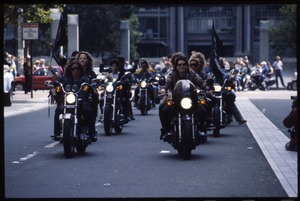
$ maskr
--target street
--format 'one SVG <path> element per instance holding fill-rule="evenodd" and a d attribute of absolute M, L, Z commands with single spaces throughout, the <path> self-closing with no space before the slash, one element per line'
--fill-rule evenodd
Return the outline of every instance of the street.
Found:
<path fill-rule="evenodd" d="M 274 166 L 279 167 L 276 160 L 271 161 L 258 140 L 261 134 L 255 125 L 259 126 L 258 119 L 250 119 L 250 112 L 245 108 L 256 107 L 261 118 L 266 118 L 276 126 L 269 129 L 276 129 L 283 134 L 282 139 L 288 139 L 289 134 L 282 124 L 282 119 L 289 113 L 291 104 L 290 95 L 296 95 L 297 91 L 277 90 L 271 91 L 237 92 L 237 104 L 242 114 L 248 121 L 246 125 L 240 125 L 234 120 L 229 126 L 222 130 L 219 138 L 213 137 L 212 133 L 208 131 L 208 141 L 192 151 L 192 159 L 187 161 L 180 158 L 176 150 L 169 144 L 160 140 L 160 124 L 158 114 L 158 105 L 150 110 L 148 115 L 142 116 L 139 110 L 134 108 L 135 119 L 124 126 L 122 133 L 105 136 L 102 124 L 97 121 L 98 141 L 88 146 L 85 154 L 81 155 L 76 154 L 72 159 L 66 159 L 63 153 L 63 146 L 58 142 L 52 141 L 50 137 L 53 133 L 53 124 L 54 106 L 50 106 L 50 114 L 48 118 L 48 103 L 17 103 L 4 108 L 4 138 L 5 198 L 176 198 L 255 198 L 265 197 L 270 198 L 292 198 L 297 196 L 297 182 L 291 183 L 278 177 L 278 171 L 274 170 Z M 290 154 L 297 159 L 297 153 Z M 261 126 L 268 125 L 264 121 Z M 294 174 L 298 175 L 295 168 Z M 297 181 L 295 177 L 292 181 Z"/>

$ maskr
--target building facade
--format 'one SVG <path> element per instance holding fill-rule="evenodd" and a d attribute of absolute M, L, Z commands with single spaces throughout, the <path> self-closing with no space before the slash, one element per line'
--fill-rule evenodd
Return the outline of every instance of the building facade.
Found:
<path fill-rule="evenodd" d="M 214 22 L 215 29 L 223 43 L 223 57 L 238 57 L 247 56 L 254 61 L 259 61 L 260 57 L 260 39 L 261 21 L 268 21 L 268 28 L 272 28 L 282 20 L 279 10 L 283 5 L 222 5 L 218 6 L 206 5 L 194 5 L 174 6 L 169 6 L 150 7 L 139 5 L 137 14 L 140 24 L 139 31 L 143 33 L 141 40 L 137 43 L 138 51 L 141 57 L 155 57 L 168 56 L 173 53 L 179 51 L 183 51 L 188 57 L 192 51 L 201 51 L 208 59 L 210 54 L 211 34 L 212 23 Z M 272 60 L 275 56 L 269 46 L 269 51 L 265 53 Z"/>

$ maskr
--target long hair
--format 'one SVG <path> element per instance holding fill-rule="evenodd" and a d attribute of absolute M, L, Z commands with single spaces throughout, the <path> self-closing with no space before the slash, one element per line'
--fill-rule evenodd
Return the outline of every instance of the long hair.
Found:
<path fill-rule="evenodd" d="M 79 67 L 80 72 L 80 76 L 83 75 L 83 69 L 81 65 L 76 59 L 72 59 L 66 66 L 65 71 L 65 77 L 72 77 L 71 67 L 75 64 L 77 64 Z"/>
<path fill-rule="evenodd" d="M 177 52 L 173 53 L 170 61 L 172 65 L 173 69 L 174 68 L 176 67 L 176 60 L 178 56 L 184 56 L 186 55 L 182 52 Z"/>
<path fill-rule="evenodd" d="M 201 60 L 202 62 L 200 66 L 199 70 L 202 71 L 206 65 L 206 60 L 204 54 L 203 54 L 200 52 L 197 52 L 193 53 L 190 57 L 189 62 L 193 59 L 197 58 Z"/>
<path fill-rule="evenodd" d="M 79 60 L 80 55 L 85 54 L 87 58 L 88 63 L 87 61 L 86 71 L 87 70 L 92 70 L 93 68 L 93 58 L 89 52 L 84 51 L 80 51 L 76 56 L 76 60 L 80 61 Z"/>

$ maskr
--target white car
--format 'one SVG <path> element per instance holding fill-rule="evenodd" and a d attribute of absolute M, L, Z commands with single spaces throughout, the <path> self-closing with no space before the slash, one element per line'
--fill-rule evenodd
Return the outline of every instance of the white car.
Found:
<path fill-rule="evenodd" d="M 3 68 L 3 76 L 4 96 L 4 106 L 11 106 L 12 102 L 12 89 L 14 78 L 12 73 L 10 72 L 9 67 L 8 65 L 4 65 Z"/>

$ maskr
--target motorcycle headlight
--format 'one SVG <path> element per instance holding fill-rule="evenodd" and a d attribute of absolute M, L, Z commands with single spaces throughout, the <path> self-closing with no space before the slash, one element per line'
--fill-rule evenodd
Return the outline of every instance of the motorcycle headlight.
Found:
<path fill-rule="evenodd" d="M 68 94 L 66 97 L 66 102 L 69 104 L 74 104 L 75 102 L 75 95 L 73 94 Z"/>
<path fill-rule="evenodd" d="M 141 87 L 144 88 L 146 87 L 147 83 L 144 81 L 141 82 Z"/>
<path fill-rule="evenodd" d="M 214 87 L 214 91 L 216 92 L 220 92 L 221 90 L 221 86 L 219 84 L 215 84 Z"/>
<path fill-rule="evenodd" d="M 192 106 L 192 100 L 191 99 L 186 97 L 187 98 L 183 98 L 181 101 L 181 107 L 184 109 L 190 109 Z"/>
<path fill-rule="evenodd" d="M 107 92 L 112 92 L 114 88 L 113 85 L 109 84 L 109 86 L 108 84 L 106 88 Z"/>

